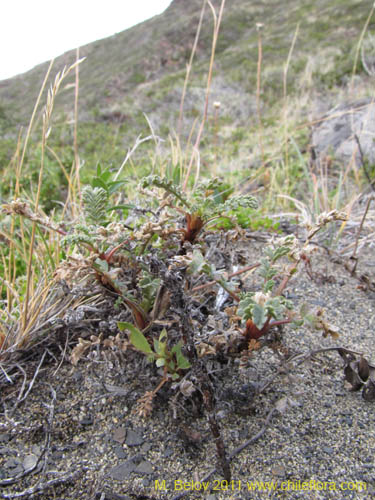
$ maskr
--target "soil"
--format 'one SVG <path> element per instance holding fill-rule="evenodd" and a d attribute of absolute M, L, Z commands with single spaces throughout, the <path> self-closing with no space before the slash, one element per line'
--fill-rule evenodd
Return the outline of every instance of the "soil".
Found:
<path fill-rule="evenodd" d="M 287 365 L 286 360 L 315 349 L 342 346 L 362 354 L 370 363 L 374 361 L 375 294 L 371 275 L 375 261 L 371 249 L 362 249 L 355 277 L 342 264 L 320 247 L 312 260 L 312 279 L 303 271 L 293 278 L 288 289 L 288 298 L 297 303 L 306 302 L 325 311 L 325 319 L 339 328 L 339 338 L 323 337 L 321 332 L 305 328 L 282 328 L 280 350 L 267 346 L 253 353 L 246 366 L 241 366 L 238 358 L 214 356 L 204 358 L 215 393 L 217 418 L 228 455 L 253 437 L 254 441 L 231 458 L 231 482 L 225 482 L 218 466 L 215 442 L 210 430 L 199 393 L 184 397 L 176 384 L 167 384 L 155 395 L 151 417 L 141 418 L 135 411 L 138 399 L 158 385 L 161 378 L 155 366 L 133 351 L 122 352 L 115 347 L 93 346 L 74 367 L 67 359 L 72 346 L 68 345 L 65 360 L 51 348 L 28 360 L 24 357 L 18 361 L 18 377 L 14 376 L 13 384 L 4 381 L 0 430 L 0 498 L 17 498 L 24 491 L 23 498 L 108 500 L 123 499 L 174 499 L 185 493 L 187 498 L 228 499 L 287 498 L 314 498 L 375 498 L 375 419 L 374 404 L 364 399 L 360 392 L 351 392 L 345 380 L 342 359 L 335 351 L 318 354 L 302 362 L 303 355 Z M 258 235 L 240 239 L 233 249 L 250 263 L 258 261 L 268 235 Z M 227 324 L 224 309 L 230 304 L 230 300 L 206 320 L 225 330 Z M 257 286 L 254 272 L 240 278 L 248 288 Z M 210 298 L 216 297 L 218 290 L 214 288 Z M 216 471 L 202 482 L 216 466 Z"/>

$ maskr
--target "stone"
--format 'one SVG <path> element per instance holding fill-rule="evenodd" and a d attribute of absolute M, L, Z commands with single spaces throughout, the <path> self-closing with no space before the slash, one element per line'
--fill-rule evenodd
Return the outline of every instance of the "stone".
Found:
<path fill-rule="evenodd" d="M 125 443 L 126 445 L 131 447 L 134 446 L 138 446 L 142 445 L 144 441 L 141 435 L 135 431 L 130 429 L 131 430 L 128 430 Z"/>
<path fill-rule="evenodd" d="M 32 454 L 28 455 L 26 455 L 23 460 L 23 462 L 22 464 L 24 469 L 27 470 L 32 469 L 36 465 L 38 458 L 36 455 Z"/>
<path fill-rule="evenodd" d="M 151 463 L 145 460 L 141 462 L 140 462 L 137 467 L 136 466 L 135 472 L 139 474 L 152 474 L 154 471 Z"/>
<path fill-rule="evenodd" d="M 375 102 L 371 99 L 363 99 L 355 102 L 341 104 L 331 109 L 322 119 L 314 129 L 312 135 L 312 145 L 317 156 L 322 157 L 333 154 L 335 158 L 342 161 L 346 164 L 354 161 L 357 167 L 361 166 L 361 158 L 357 141 L 354 136 L 357 135 L 364 158 L 371 163 L 375 163 Z"/>
<path fill-rule="evenodd" d="M 123 462 L 119 464 L 111 469 L 110 470 L 108 474 L 111 478 L 116 480 L 121 481 L 128 479 L 131 473 L 135 471 L 136 467 L 135 462 L 134 464 L 133 459 L 131 459 L 124 462 Z"/>
<path fill-rule="evenodd" d="M 125 427 L 118 427 L 114 429 L 113 434 L 112 436 L 114 441 L 120 444 L 123 444 L 125 440 L 126 432 L 126 431 Z"/>

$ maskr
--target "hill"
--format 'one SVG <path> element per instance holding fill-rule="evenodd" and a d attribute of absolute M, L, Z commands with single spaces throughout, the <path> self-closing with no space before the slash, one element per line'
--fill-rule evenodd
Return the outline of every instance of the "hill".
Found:
<path fill-rule="evenodd" d="M 328 3 L 321 0 L 308 3 L 302 0 L 290 0 L 287 5 L 276 0 L 253 3 L 245 0 L 227 0 L 217 45 L 207 122 L 201 150 L 203 166 L 213 160 L 213 152 L 204 147 L 215 145 L 215 160 L 220 157 L 219 168 L 226 172 L 242 171 L 250 166 L 258 166 L 260 159 L 259 120 L 256 95 L 260 36 L 262 52 L 260 67 L 259 103 L 262 124 L 266 131 L 262 146 L 268 159 L 280 158 L 280 144 L 291 134 L 302 150 L 308 142 L 310 130 L 306 125 L 338 101 L 371 95 L 371 77 L 365 72 L 359 56 L 360 41 L 372 5 L 370 1 L 337 0 Z M 118 165 L 139 134 L 149 135 L 149 127 L 145 118 L 146 114 L 158 136 L 165 140 L 176 130 L 186 69 L 194 43 L 202 7 L 202 0 L 175 0 L 164 13 L 123 32 L 80 48 L 79 56 L 86 58 L 79 69 L 79 122 L 78 141 L 81 157 L 87 165 L 93 166 L 99 161 L 106 164 Z M 22 75 L 0 82 L 0 164 L 4 167 L 10 159 L 19 126 L 27 126 L 42 82 L 49 65 L 45 63 Z M 181 137 L 187 138 L 193 124 L 202 116 L 214 21 L 210 8 L 206 7 L 184 104 L 184 120 Z M 56 152 L 63 151 L 63 163 L 67 167 L 73 158 L 66 150 L 73 144 L 74 82 L 75 75 L 71 74 L 56 99 L 54 114 L 54 132 L 50 139 Z M 75 61 L 77 51 L 70 51 L 57 58 L 51 72 L 51 81 L 59 70 Z M 375 27 L 375 19 L 370 19 L 365 36 Z M 259 22 L 265 25 L 260 33 L 256 28 Z M 214 0 L 213 4 L 218 12 L 220 1 Z M 220 102 L 220 108 L 214 108 L 213 102 Z"/>

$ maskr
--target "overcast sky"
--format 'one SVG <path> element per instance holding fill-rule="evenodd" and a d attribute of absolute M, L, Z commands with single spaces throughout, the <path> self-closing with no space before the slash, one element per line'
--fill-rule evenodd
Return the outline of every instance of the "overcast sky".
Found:
<path fill-rule="evenodd" d="M 8 0 L 1 6 L 0 40 L 0 80 L 8 78 L 27 71 L 36 65 L 49 60 L 79 46 L 113 35 L 158 14 L 162 13 L 170 4 L 172 0 L 62 0 Z"/>

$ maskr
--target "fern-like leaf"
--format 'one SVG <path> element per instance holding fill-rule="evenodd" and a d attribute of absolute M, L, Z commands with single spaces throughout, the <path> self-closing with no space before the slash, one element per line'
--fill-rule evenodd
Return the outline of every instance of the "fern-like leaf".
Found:
<path fill-rule="evenodd" d="M 88 185 L 83 188 L 82 193 L 82 200 L 83 198 L 85 216 L 87 221 L 95 225 L 104 225 L 106 221 L 106 211 L 108 203 L 108 195 L 105 189 L 101 187 L 92 187 Z"/>

